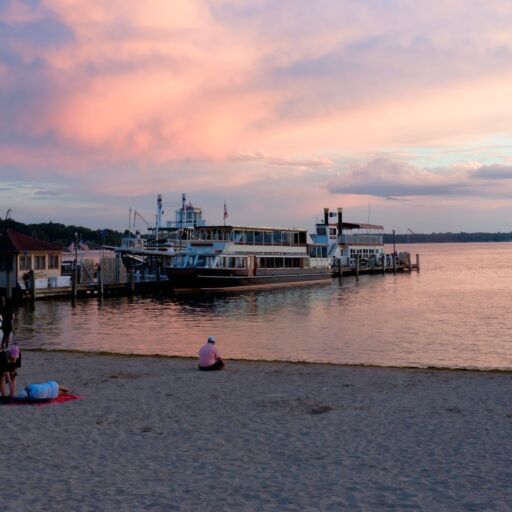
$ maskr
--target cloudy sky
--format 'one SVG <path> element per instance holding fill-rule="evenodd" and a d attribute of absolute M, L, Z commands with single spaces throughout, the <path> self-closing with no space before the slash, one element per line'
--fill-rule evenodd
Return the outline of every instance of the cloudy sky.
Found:
<path fill-rule="evenodd" d="M 126 228 L 130 206 L 152 221 L 157 193 L 163 194 L 166 216 L 171 218 L 183 191 L 194 204 L 202 207 L 209 223 L 221 222 L 225 200 L 231 223 L 310 227 L 325 207 L 344 206 L 346 220 L 380 223 L 389 231 L 512 231 L 512 5 L 509 0 L 314 0 L 40 0 L 1 0 L 0 5 L 0 217 L 11 207 L 15 219 L 26 222 L 52 221 L 98 227 Z"/>

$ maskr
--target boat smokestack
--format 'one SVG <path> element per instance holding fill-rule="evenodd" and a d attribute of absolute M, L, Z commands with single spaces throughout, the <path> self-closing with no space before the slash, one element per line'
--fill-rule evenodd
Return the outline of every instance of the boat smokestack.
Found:
<path fill-rule="evenodd" d="M 329 208 L 324 208 L 324 224 L 327 225 L 328 225 L 329 221 Z"/>
<path fill-rule="evenodd" d="M 342 229 L 343 208 L 339 207 L 337 209 L 338 223 L 337 221 L 338 234 L 341 241 Z"/>

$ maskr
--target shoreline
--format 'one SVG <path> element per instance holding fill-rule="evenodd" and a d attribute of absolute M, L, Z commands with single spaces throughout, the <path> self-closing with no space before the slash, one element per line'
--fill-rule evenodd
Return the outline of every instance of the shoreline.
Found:
<path fill-rule="evenodd" d="M 223 358 L 224 361 L 229 362 L 268 364 L 278 363 L 283 364 L 325 367 L 356 368 L 403 370 L 424 370 L 433 371 L 491 373 L 508 374 L 512 374 L 512 368 L 493 368 L 459 367 L 423 366 L 406 366 L 380 365 L 360 363 L 335 363 L 321 362 L 298 360 L 297 361 L 289 360 L 252 359 L 240 358 Z M 107 356 L 133 358 L 147 358 L 187 360 L 196 361 L 198 357 L 190 356 L 159 354 L 149 354 L 129 353 L 102 351 L 90 351 L 78 349 L 72 349 L 58 348 L 54 349 L 40 348 L 25 348 L 20 346 L 20 350 L 24 352 L 29 352 L 75 354 L 91 356 Z"/>

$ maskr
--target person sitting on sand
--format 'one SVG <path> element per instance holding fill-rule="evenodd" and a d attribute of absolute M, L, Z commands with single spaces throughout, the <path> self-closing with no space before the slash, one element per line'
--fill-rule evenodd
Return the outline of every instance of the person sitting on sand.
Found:
<path fill-rule="evenodd" d="M 5 387 L 6 383 L 9 384 L 11 399 L 15 394 L 15 389 L 17 373 L 16 369 L 21 367 L 21 353 L 18 346 L 14 344 L 8 350 L 0 352 L 0 393 L 1 397 L 5 397 Z"/>
<path fill-rule="evenodd" d="M 205 371 L 209 371 L 220 370 L 224 367 L 224 363 L 222 360 L 219 352 L 215 346 L 216 340 L 215 336 L 209 336 L 206 344 L 201 347 L 199 351 L 199 360 L 198 364 L 199 370 Z"/>

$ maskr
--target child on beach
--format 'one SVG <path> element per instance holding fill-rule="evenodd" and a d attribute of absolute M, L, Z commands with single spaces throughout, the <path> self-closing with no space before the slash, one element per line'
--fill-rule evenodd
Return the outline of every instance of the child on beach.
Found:
<path fill-rule="evenodd" d="M 198 364 L 199 370 L 206 371 L 211 371 L 220 370 L 224 367 L 224 363 L 222 360 L 219 352 L 215 346 L 216 340 L 215 336 L 209 336 L 206 344 L 201 347 L 199 351 L 199 360 Z"/>
<path fill-rule="evenodd" d="M 51 380 L 46 382 L 30 384 L 15 398 L 19 400 L 41 401 L 55 399 L 61 396 L 70 394 L 70 390 L 55 381 Z"/>
<path fill-rule="evenodd" d="M 12 345 L 8 350 L 0 352 L 0 393 L 1 397 L 6 397 L 5 388 L 6 384 L 9 384 L 11 399 L 15 394 L 15 389 L 17 373 L 16 369 L 21 367 L 21 353 L 17 345 Z"/>

